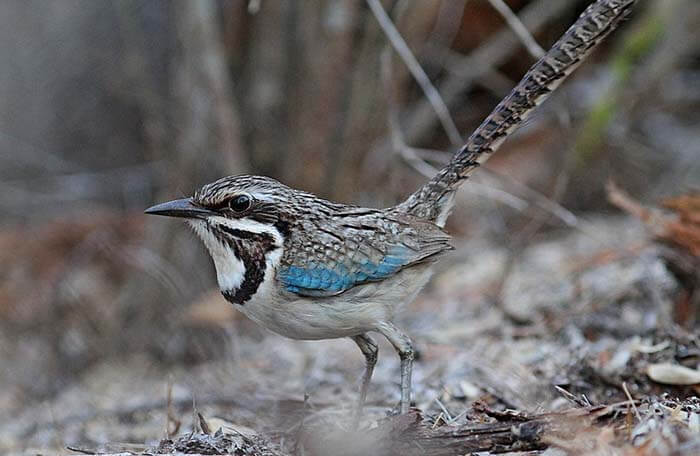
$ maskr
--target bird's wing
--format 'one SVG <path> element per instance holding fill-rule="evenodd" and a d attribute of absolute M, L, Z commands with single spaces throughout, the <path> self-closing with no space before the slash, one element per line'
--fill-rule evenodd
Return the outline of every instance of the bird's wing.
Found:
<path fill-rule="evenodd" d="M 378 217 L 350 217 L 324 221 L 324 223 L 305 227 L 285 245 L 285 252 L 276 276 L 287 291 L 304 296 L 333 296 L 364 283 L 383 280 L 410 266 L 423 262 L 453 247 L 449 246 L 449 235 L 432 223 L 400 215 Z M 305 234 L 310 232 L 314 233 L 313 239 Z"/>

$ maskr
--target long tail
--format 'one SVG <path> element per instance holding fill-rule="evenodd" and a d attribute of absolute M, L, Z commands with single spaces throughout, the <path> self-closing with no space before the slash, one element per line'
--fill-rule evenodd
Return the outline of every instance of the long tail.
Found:
<path fill-rule="evenodd" d="M 597 0 L 588 7 L 577 20 L 543 57 L 534 64 L 519 83 L 472 134 L 466 143 L 445 167 L 437 175 L 411 195 L 407 200 L 396 207 L 399 211 L 434 221 L 443 227 L 453 205 L 455 192 L 464 180 L 499 147 L 509 134 L 519 127 L 528 116 L 540 105 L 610 32 L 614 30 L 628 13 L 637 0 Z"/>

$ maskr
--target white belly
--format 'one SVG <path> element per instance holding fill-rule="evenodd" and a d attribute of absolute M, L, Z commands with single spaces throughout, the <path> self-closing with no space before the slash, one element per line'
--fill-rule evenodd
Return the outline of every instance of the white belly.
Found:
<path fill-rule="evenodd" d="M 289 338 L 308 340 L 326 339 L 352 336 L 375 330 L 381 322 L 392 321 L 396 312 L 406 304 L 412 301 L 428 280 L 431 273 L 429 263 L 408 268 L 381 282 L 368 283 L 351 289 L 337 296 L 317 298 L 300 297 L 282 290 L 274 284 L 272 268 L 266 276 L 257 293 L 248 301 L 236 307 L 252 320 L 266 328 Z"/>

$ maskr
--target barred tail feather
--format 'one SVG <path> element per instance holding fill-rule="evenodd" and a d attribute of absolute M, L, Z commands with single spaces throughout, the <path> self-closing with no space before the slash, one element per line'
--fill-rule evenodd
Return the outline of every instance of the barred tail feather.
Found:
<path fill-rule="evenodd" d="M 536 108 L 540 105 L 610 32 L 614 30 L 629 12 L 636 0 L 597 0 L 588 7 L 577 20 L 543 57 L 534 64 L 519 83 L 471 135 L 464 146 L 438 174 L 397 207 L 398 211 L 436 222 L 439 226 L 443 226 L 452 208 L 455 192 L 464 180 L 495 151 L 499 148 L 508 135 L 518 128 Z"/>

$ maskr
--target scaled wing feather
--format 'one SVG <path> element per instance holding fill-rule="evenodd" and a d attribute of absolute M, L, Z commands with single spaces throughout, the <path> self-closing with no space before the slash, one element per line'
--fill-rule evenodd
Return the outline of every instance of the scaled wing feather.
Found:
<path fill-rule="evenodd" d="M 359 285 L 388 278 L 404 269 L 425 261 L 451 248 L 448 235 L 432 223 L 416 220 L 407 223 L 406 215 L 399 215 L 377 222 L 376 218 L 356 218 L 348 220 L 334 221 L 335 226 L 326 226 L 321 237 L 316 236 L 313 240 L 304 236 L 299 236 L 287 245 L 282 264 L 277 273 L 277 277 L 287 291 L 304 296 L 333 296 Z M 343 236 L 333 236 L 333 230 L 343 230 Z"/>

